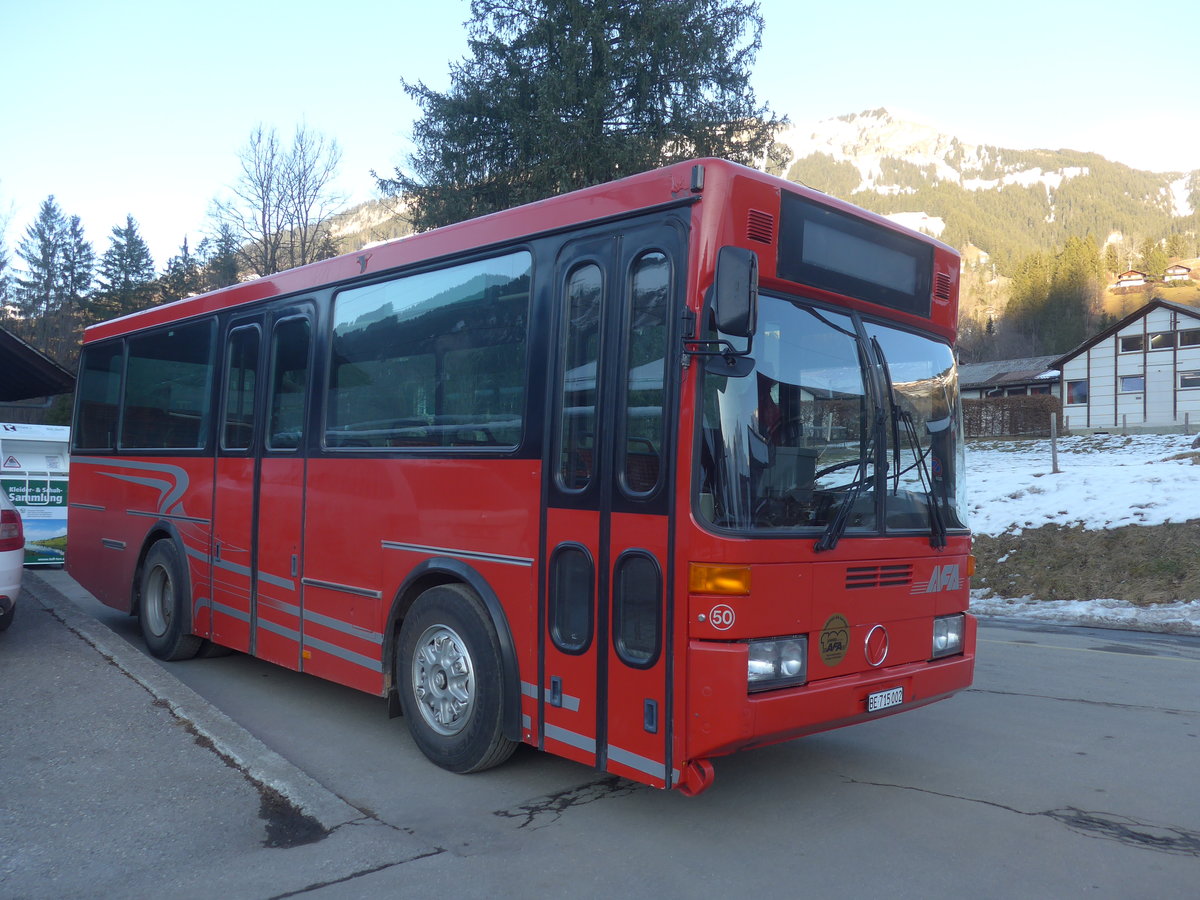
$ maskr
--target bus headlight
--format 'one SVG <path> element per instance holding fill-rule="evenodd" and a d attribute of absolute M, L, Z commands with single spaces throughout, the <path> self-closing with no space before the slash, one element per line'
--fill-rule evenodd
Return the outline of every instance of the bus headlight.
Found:
<path fill-rule="evenodd" d="M 807 680 L 807 635 L 753 640 L 749 641 L 748 680 L 748 690 L 753 692 L 800 684 Z"/>
<path fill-rule="evenodd" d="M 956 614 L 949 616 L 941 617 L 934 619 L 932 646 L 932 660 L 962 653 L 965 628 L 965 614 Z"/>

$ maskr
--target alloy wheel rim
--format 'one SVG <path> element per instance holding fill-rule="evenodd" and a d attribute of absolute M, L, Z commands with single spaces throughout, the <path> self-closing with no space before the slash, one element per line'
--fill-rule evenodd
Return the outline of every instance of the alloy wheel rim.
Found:
<path fill-rule="evenodd" d="M 412 658 L 412 681 L 414 698 L 425 722 L 436 732 L 444 736 L 454 736 L 465 728 L 474 707 L 476 691 L 474 666 L 465 643 L 457 633 L 445 625 L 435 625 L 426 629 L 418 641 Z"/>

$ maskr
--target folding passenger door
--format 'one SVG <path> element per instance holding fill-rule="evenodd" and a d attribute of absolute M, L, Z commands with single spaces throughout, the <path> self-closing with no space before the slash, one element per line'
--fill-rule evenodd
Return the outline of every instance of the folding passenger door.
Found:
<path fill-rule="evenodd" d="M 234 319 L 227 330 L 224 348 L 221 414 L 214 481 L 211 590 L 212 640 L 245 653 L 251 650 L 251 617 L 254 588 L 255 524 L 257 517 L 257 481 L 261 427 L 262 361 L 264 353 L 264 316 L 259 315 Z"/>
<path fill-rule="evenodd" d="M 219 643 L 292 668 L 299 668 L 301 630 L 301 573 L 306 444 L 312 353 L 312 313 L 308 304 L 297 304 L 266 314 L 237 318 L 229 324 L 225 345 L 221 422 L 216 467 L 212 561 L 212 638 Z"/>
<path fill-rule="evenodd" d="M 630 227 L 573 241 L 562 248 L 556 265 L 557 364 L 552 376 L 554 403 L 547 436 L 545 566 L 540 635 L 539 743 L 547 750 L 650 784 L 670 784 L 670 521 L 672 427 L 678 354 L 677 321 L 681 307 L 684 249 L 682 226 L 669 221 Z"/>

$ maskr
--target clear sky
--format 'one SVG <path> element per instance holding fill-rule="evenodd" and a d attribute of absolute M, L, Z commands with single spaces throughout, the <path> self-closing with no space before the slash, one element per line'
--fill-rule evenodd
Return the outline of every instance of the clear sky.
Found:
<path fill-rule="evenodd" d="M 448 87 L 448 64 L 466 55 L 467 0 L 385 0 L 257 2 L 253 0 L 0 0 L 0 220 L 7 216 L 6 240 L 14 266 L 16 245 L 47 195 L 54 194 L 66 215 L 79 215 L 98 255 L 108 248 L 111 228 L 134 215 L 161 271 L 187 235 L 194 248 L 207 227 L 207 208 L 237 177 L 237 153 L 257 123 L 275 127 L 286 142 L 299 122 L 338 140 L 342 147 L 341 188 L 355 202 L 375 196 L 371 168 L 388 174 L 403 158 L 417 109 L 402 91 L 400 79 L 422 80 L 438 90 Z M 968 0 L 812 2 L 808 0 L 760 0 L 766 27 L 752 82 L 759 97 L 797 124 L 884 106 L 971 142 L 1011 147 L 1092 150 L 1133 166 L 1159 171 L 1200 169 L 1200 110 L 1197 105 L 1194 3 L 1181 1 L 1017 0 L 973 4 Z"/>

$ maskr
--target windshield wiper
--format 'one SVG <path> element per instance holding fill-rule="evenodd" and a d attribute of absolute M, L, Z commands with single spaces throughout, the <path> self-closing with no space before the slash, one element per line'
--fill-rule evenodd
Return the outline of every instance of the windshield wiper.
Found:
<path fill-rule="evenodd" d="M 905 432 L 916 459 L 915 463 L 922 488 L 927 495 L 931 534 L 930 545 L 937 550 L 947 547 L 947 529 L 942 511 L 935 495 L 933 481 L 926 462 L 928 452 L 921 448 L 912 415 L 907 411 L 901 411 L 900 417 L 905 426 Z"/>

